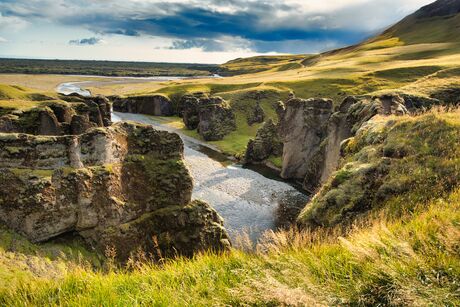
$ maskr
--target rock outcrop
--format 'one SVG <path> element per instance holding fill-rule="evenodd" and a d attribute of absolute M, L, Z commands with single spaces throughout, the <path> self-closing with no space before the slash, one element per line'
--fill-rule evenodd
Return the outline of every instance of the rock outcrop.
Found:
<path fill-rule="evenodd" d="M 205 94 L 199 93 L 194 94 L 188 94 L 183 96 L 180 100 L 180 104 L 182 108 L 182 118 L 185 125 L 187 129 L 192 130 L 197 129 L 199 122 L 199 114 L 200 98 L 206 98 Z"/>
<path fill-rule="evenodd" d="M 283 145 L 279 138 L 278 133 L 278 129 L 272 119 L 269 119 L 257 132 L 255 139 L 251 139 L 248 143 L 245 155 L 245 163 L 257 163 L 262 162 L 267 159 L 271 156 L 281 156 L 283 151 Z"/>
<path fill-rule="evenodd" d="M 403 115 L 409 113 L 404 99 L 397 95 L 383 95 L 374 97 L 348 97 L 334 110 L 332 101 L 324 99 L 310 99 L 306 100 L 295 98 L 289 100 L 278 108 L 279 124 L 279 135 L 284 145 L 283 154 L 283 165 L 281 174 L 283 178 L 295 179 L 303 182 L 303 189 L 313 193 L 321 184 L 325 182 L 336 169 L 339 163 L 342 142 L 354 135 L 361 126 L 377 114 L 386 115 Z"/>
<path fill-rule="evenodd" d="M 82 97 L 75 94 L 71 96 L 61 96 L 63 101 L 50 102 L 43 106 L 38 107 L 23 111 L 17 110 L 10 112 L 0 117 L 0 132 L 9 133 L 25 133 L 37 135 L 57 135 L 80 134 L 93 127 L 102 127 L 111 125 L 111 104 L 106 98 L 101 96 L 93 97 Z"/>
<path fill-rule="evenodd" d="M 424 204 L 429 204 L 432 199 L 438 199 L 456 189 L 460 181 L 460 169 L 457 162 L 459 155 L 458 144 L 460 132 L 460 126 L 445 119 L 453 113 L 429 113 L 411 118 L 395 118 L 375 117 L 363 124 L 354 135 L 342 145 L 342 154 L 344 158 L 337 169 L 305 208 L 298 219 L 299 224 L 311 228 L 322 227 L 349 226 L 359 217 L 370 212 L 373 213 L 371 220 L 378 216 L 379 210 L 384 209 L 385 215 L 396 216 L 403 216 Z"/>
<path fill-rule="evenodd" d="M 163 95 L 158 94 L 154 95 L 149 95 L 124 97 L 112 97 L 114 111 L 121 112 L 145 114 L 149 115 L 160 116 L 170 116 L 174 115 L 172 103 L 169 98 Z"/>
<path fill-rule="evenodd" d="M 312 158 L 318 155 L 323 141 L 327 135 L 327 129 L 328 121 L 333 112 L 333 104 L 331 100 L 323 99 L 310 99 L 306 100 L 294 98 L 287 101 L 283 110 L 280 114 L 279 129 L 280 136 L 284 145 L 283 150 L 283 165 L 281 175 L 284 178 L 303 179 L 308 171 Z"/>
<path fill-rule="evenodd" d="M 235 130 L 236 130 L 236 123 L 235 116 L 229 105 L 220 97 L 201 98 L 198 113 L 199 123 L 197 129 L 198 133 L 207 141 L 217 141 L 223 139 L 225 135 Z"/>
<path fill-rule="evenodd" d="M 197 129 L 198 133 L 207 141 L 215 141 L 223 139 L 223 137 L 232 131 L 236 130 L 236 123 L 235 116 L 230 106 L 220 97 L 209 97 L 201 93 L 191 95 L 186 95 L 182 97 L 181 102 L 183 109 L 182 115 L 185 126 L 190 130 Z"/>
<path fill-rule="evenodd" d="M 251 111 L 247 118 L 248 125 L 252 126 L 253 124 L 258 123 L 263 123 L 265 119 L 265 113 L 261 106 L 259 102 L 257 102 L 253 109 Z"/>
<path fill-rule="evenodd" d="M 216 212 L 203 202 L 191 202 L 192 179 L 182 160 L 183 144 L 178 135 L 154 130 L 149 126 L 120 123 L 110 127 L 93 128 L 78 136 L 39 136 L 11 133 L 0 133 L 0 179 L 2 186 L 0 193 L 0 221 L 34 242 L 42 242 L 64 233 L 78 233 L 92 246 L 103 252 L 108 246 L 115 249 L 119 260 L 127 260 L 131 253 L 141 250 L 148 255 L 172 256 L 178 254 L 189 256 L 198 250 L 208 249 L 223 250 L 229 246 L 228 237 Z"/>

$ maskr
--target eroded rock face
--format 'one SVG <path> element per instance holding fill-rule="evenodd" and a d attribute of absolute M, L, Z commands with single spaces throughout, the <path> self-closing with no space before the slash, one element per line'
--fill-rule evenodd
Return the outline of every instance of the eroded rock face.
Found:
<path fill-rule="evenodd" d="M 120 112 L 135 113 L 151 115 L 158 116 L 170 116 L 174 115 L 172 104 L 169 98 L 165 96 L 161 95 L 146 95 L 142 96 L 132 96 L 124 98 L 118 97 L 113 97 L 113 110 Z"/>
<path fill-rule="evenodd" d="M 0 221 L 34 242 L 41 242 L 67 232 L 77 232 L 91 245 L 103 252 L 108 247 L 114 247 L 120 260 L 126 260 L 131 253 L 140 249 L 147 254 L 156 255 L 159 251 L 163 256 L 177 253 L 189 256 L 199 250 L 210 248 L 218 250 L 227 249 L 229 242 L 222 221 L 215 211 L 203 202 L 191 202 L 192 179 L 182 160 L 183 144 L 178 135 L 154 130 L 153 127 L 123 123 L 106 128 L 94 128 L 79 136 L 37 136 L 22 134 L 0 134 L 0 180 L 3 185 L 0 191 Z"/>
<path fill-rule="evenodd" d="M 198 111 L 199 123 L 197 129 L 198 133 L 207 141 L 215 141 L 223 139 L 225 135 L 226 135 L 232 131 L 236 130 L 236 123 L 235 116 L 230 107 L 221 97 L 211 97 L 209 98 L 204 98 L 200 99 L 199 112 Z"/>
<path fill-rule="evenodd" d="M 247 147 L 245 158 L 245 163 L 261 162 L 267 159 L 271 156 L 280 156 L 283 151 L 283 145 L 279 138 L 278 133 L 278 129 L 272 119 L 269 119 L 257 132 L 255 139 L 249 141 Z"/>
<path fill-rule="evenodd" d="M 197 129 L 198 133 L 207 141 L 215 141 L 223 139 L 223 137 L 232 131 L 236 130 L 236 123 L 235 116 L 230 106 L 220 97 L 209 97 L 201 92 L 193 95 L 184 95 L 181 100 L 181 105 L 183 109 L 182 115 L 185 126 L 190 130 Z"/>
<path fill-rule="evenodd" d="M 183 121 L 187 129 L 192 130 L 197 129 L 199 122 L 199 112 L 200 98 L 205 96 L 201 94 L 190 95 L 185 95 L 180 99 L 180 104 L 182 108 L 182 115 Z"/>
<path fill-rule="evenodd" d="M 405 99 L 398 95 L 383 95 L 372 97 L 347 97 L 337 108 L 333 110 L 332 101 L 323 99 L 312 99 L 306 100 L 295 98 L 290 99 L 284 104 L 280 104 L 278 108 L 279 124 L 279 134 L 284 145 L 282 176 L 284 178 L 296 179 L 303 182 L 303 188 L 312 193 L 323 183 L 328 179 L 338 166 L 341 152 L 342 142 L 354 135 L 362 125 L 378 114 L 383 115 L 403 115 L 409 113 Z"/>
<path fill-rule="evenodd" d="M 0 116 L 0 132 L 9 133 L 25 133 L 37 135 L 57 135 L 80 134 L 93 127 L 102 127 L 111 125 L 111 105 L 107 98 L 101 96 L 93 97 L 83 97 L 75 94 L 70 96 L 60 96 L 65 101 L 51 102 L 47 106 L 39 107 L 24 111 L 14 111 L 6 115 Z"/>
<path fill-rule="evenodd" d="M 295 98 L 287 101 L 285 105 L 284 111 L 280 112 L 279 133 L 284 145 L 283 154 L 283 165 L 281 175 L 284 178 L 303 179 L 308 170 L 309 164 L 312 158 L 316 156 L 320 150 L 322 142 L 326 136 L 327 127 L 328 121 L 333 112 L 333 105 L 331 100 L 323 99 L 309 99 L 307 100 Z"/>
<path fill-rule="evenodd" d="M 249 115 L 247 119 L 248 124 L 251 126 L 256 123 L 263 123 L 265 119 L 265 113 L 261 106 L 259 102 L 256 103 L 256 104 Z"/>

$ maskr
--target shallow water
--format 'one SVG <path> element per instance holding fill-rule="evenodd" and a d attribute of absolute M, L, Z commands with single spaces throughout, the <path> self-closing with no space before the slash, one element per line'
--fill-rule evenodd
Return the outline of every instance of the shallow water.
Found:
<path fill-rule="evenodd" d="M 273 171 L 259 166 L 252 169 L 243 168 L 218 151 L 218 149 L 202 141 L 183 135 L 176 129 L 162 125 L 147 115 L 112 112 L 112 118 L 114 122 L 128 120 L 151 125 L 158 129 L 179 133 L 184 143 L 184 158 L 194 180 L 193 199 L 200 199 L 208 203 L 223 217 L 225 226 L 231 238 L 234 239 L 243 232 L 247 233 L 253 242 L 256 242 L 265 231 L 276 228 L 277 222 L 277 211 L 281 202 L 289 202 L 306 203 L 308 199 L 306 195 L 300 192 L 292 185 L 277 178 Z M 56 90 L 61 93 L 68 94 L 75 92 L 85 96 L 91 96 L 90 92 L 79 87 L 87 85 L 88 81 L 64 83 L 58 86 Z"/>
<path fill-rule="evenodd" d="M 56 90 L 57 92 L 62 94 L 67 95 L 74 93 L 76 93 L 82 96 L 86 97 L 91 96 L 91 92 L 89 90 L 83 89 L 80 86 L 85 82 L 69 82 L 67 83 L 63 83 L 57 86 Z"/>
<path fill-rule="evenodd" d="M 233 239 L 243 231 L 247 232 L 252 240 L 256 241 L 264 231 L 276 228 L 276 219 L 279 202 L 287 198 L 297 198 L 302 197 L 307 200 L 306 196 L 289 184 L 284 182 L 268 178 L 254 171 L 235 164 L 224 163 L 225 156 L 209 148 L 203 142 L 181 135 L 184 141 L 185 147 L 184 155 L 186 163 L 194 180 L 193 198 L 203 200 L 211 204 L 224 220 L 224 225 Z M 162 126 L 150 117 L 138 114 L 132 114 L 113 112 L 113 121 L 128 120 L 152 125 L 156 128 L 172 132 L 173 129 Z M 201 147 L 206 147 L 208 151 L 200 152 Z M 215 153 L 210 155 L 210 151 Z"/>

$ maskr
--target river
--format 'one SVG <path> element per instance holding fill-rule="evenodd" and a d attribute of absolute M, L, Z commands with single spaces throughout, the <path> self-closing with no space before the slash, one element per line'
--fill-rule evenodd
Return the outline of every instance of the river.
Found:
<path fill-rule="evenodd" d="M 234 239 L 244 232 L 248 234 L 254 243 L 266 230 L 275 229 L 277 224 L 277 211 L 281 202 L 294 201 L 306 203 L 307 197 L 291 185 L 285 182 L 269 178 L 259 173 L 232 162 L 214 148 L 204 142 L 184 135 L 175 129 L 159 124 L 153 117 L 139 114 L 113 112 L 112 117 L 113 122 L 128 120 L 150 125 L 158 129 L 178 133 L 184 141 L 184 158 L 194 180 L 193 199 L 200 199 L 208 203 L 223 217 L 225 226 L 231 238 Z M 71 86 L 78 86 L 72 82 Z"/>

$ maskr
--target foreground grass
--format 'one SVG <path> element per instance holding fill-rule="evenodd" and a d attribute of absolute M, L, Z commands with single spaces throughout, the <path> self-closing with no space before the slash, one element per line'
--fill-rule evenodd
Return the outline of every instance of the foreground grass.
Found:
<path fill-rule="evenodd" d="M 115 266 L 112 260 L 113 253 L 102 264 L 99 258 L 86 250 L 77 242 L 54 242 L 39 246 L 31 244 L 19 236 L 0 229 L 0 305 L 13 306 L 45 305 L 50 306 L 130 306 L 143 305 L 166 306 L 209 306 L 240 305 L 269 306 L 336 305 L 373 306 L 377 305 L 460 306 L 460 192 L 458 180 L 458 158 L 459 122 L 458 111 L 444 112 L 433 112 L 415 117 L 391 117 L 386 120 L 376 118 L 375 128 L 362 133 L 350 146 L 354 148 L 345 159 L 356 159 L 355 152 L 361 153 L 358 160 L 366 165 L 378 158 L 382 151 L 385 155 L 385 162 L 392 158 L 385 187 L 396 182 L 396 187 L 402 187 L 407 180 L 412 179 L 408 189 L 402 190 L 387 189 L 386 198 L 373 198 L 372 211 L 363 212 L 350 228 L 326 228 L 313 231 L 295 229 L 266 233 L 253 250 L 251 243 L 242 238 L 234 249 L 224 254 L 205 253 L 190 259 L 163 260 L 159 263 L 151 263 L 145 260 L 130 260 L 126 267 Z M 352 187 L 370 189 L 374 188 L 355 175 Z M 343 177 L 339 171 L 333 178 L 338 188 L 352 177 Z M 393 136 L 381 139 L 376 131 Z M 390 126 L 386 125 L 387 121 L 398 122 Z M 317 207 L 314 200 L 310 206 Z M 374 148 L 383 145 L 383 150 Z"/>
<path fill-rule="evenodd" d="M 0 288 L 0 304 L 11 306 L 40 305 L 57 306 L 120 306 L 147 305 L 164 306 L 243 305 L 335 305 L 340 304 L 363 305 L 439 305 L 455 306 L 460 304 L 460 252 L 458 244 L 460 237 L 460 191 L 456 190 L 447 199 L 438 199 L 399 220 L 387 221 L 383 216 L 377 221 L 364 223 L 347 236 L 337 238 L 337 233 L 310 233 L 293 230 L 267 234 L 254 253 L 235 250 L 223 255 L 209 254 L 200 255 L 191 260 L 181 259 L 166 261 L 162 264 L 133 263 L 130 269 L 111 268 L 105 271 L 97 270 L 81 265 L 70 267 L 54 278 L 38 277 L 3 279 L 9 286 Z M 1 263 L 1 271 L 6 269 Z"/>

